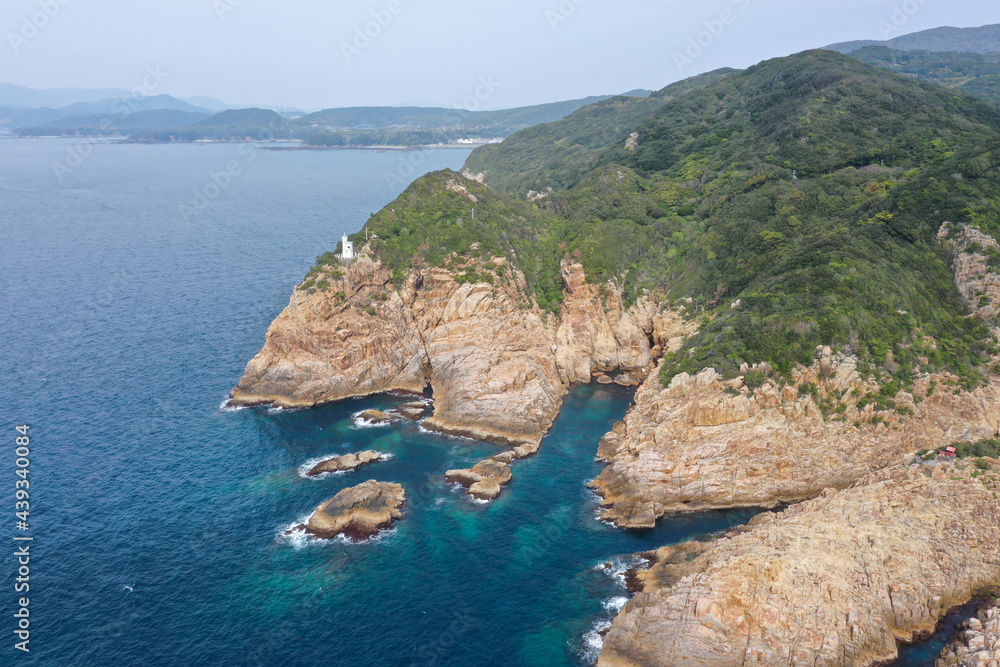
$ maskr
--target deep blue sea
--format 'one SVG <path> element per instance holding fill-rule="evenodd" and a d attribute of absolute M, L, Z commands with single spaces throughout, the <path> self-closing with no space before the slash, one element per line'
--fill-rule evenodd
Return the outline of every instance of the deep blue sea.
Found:
<path fill-rule="evenodd" d="M 652 532 L 621 532 L 595 520 L 596 500 L 584 484 L 601 471 L 594 458 L 599 438 L 627 411 L 632 394 L 620 388 L 576 387 L 537 457 L 515 464 L 514 479 L 498 502 L 476 505 L 443 481 L 445 470 L 468 466 L 497 450 L 493 445 L 427 434 L 414 424 L 358 429 L 351 416 L 361 409 L 388 407 L 405 399 L 383 395 L 300 412 L 220 409 L 227 394 L 263 343 L 265 331 L 317 255 L 334 248 L 342 232 L 353 232 L 415 177 L 428 170 L 461 166 L 469 152 L 448 150 L 408 153 L 351 151 L 277 152 L 227 144 L 147 146 L 112 144 L 91 145 L 81 161 L 79 141 L 0 139 L 0 373 L 0 539 L 0 613 L 0 665 L 581 665 L 595 658 L 596 628 L 606 625 L 626 594 L 617 579 L 598 567 L 608 561 L 624 568 L 631 554 L 746 522 L 754 511 L 721 512 L 662 521 Z M 282 532 L 342 489 L 370 478 L 402 483 L 409 497 L 403 521 L 371 543 L 305 542 L 284 537 Z M 30 656 L 14 650 L 13 534 L 31 534 Z M 14 428 L 21 423 L 31 424 L 30 532 L 14 529 Z M 345 475 L 306 481 L 297 471 L 314 458 L 372 448 L 393 456 L 391 460 Z"/>

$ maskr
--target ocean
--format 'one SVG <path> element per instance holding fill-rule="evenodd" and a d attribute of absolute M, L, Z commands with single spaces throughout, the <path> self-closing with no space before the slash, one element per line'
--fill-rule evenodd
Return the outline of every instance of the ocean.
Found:
<path fill-rule="evenodd" d="M 0 138 L 0 266 L 2 365 L 0 487 L 8 507 L 0 524 L 3 538 L 0 663 L 49 665 L 585 665 L 597 658 L 600 634 L 626 599 L 620 575 L 639 552 L 746 523 L 755 510 L 716 512 L 663 520 L 654 531 L 624 532 L 596 520 L 597 499 L 585 486 L 602 468 L 594 459 L 599 438 L 627 411 L 633 393 L 617 387 L 576 386 L 537 456 L 515 464 L 513 481 L 498 501 L 478 505 L 444 482 L 445 470 L 469 466 L 499 449 L 494 445 L 426 433 L 415 423 L 362 429 L 352 415 L 367 408 L 388 408 L 406 400 L 387 394 L 304 411 L 224 410 L 225 397 L 263 343 L 265 332 L 317 255 L 330 250 L 425 171 L 460 167 L 469 152 L 271 151 L 247 144 L 141 145 Z M 283 533 L 339 490 L 370 479 L 402 483 L 409 497 L 403 520 L 367 544 L 305 540 Z M 31 535 L 30 655 L 15 650 L 13 535 Z M 19 532 L 14 514 L 15 426 L 30 424 L 30 526 Z M 392 457 L 362 470 L 311 481 L 299 470 L 312 459 L 373 448 Z"/>

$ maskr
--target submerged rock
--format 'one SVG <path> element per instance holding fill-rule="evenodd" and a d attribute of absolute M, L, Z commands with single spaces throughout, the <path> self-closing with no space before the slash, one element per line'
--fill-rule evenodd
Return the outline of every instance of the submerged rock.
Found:
<path fill-rule="evenodd" d="M 760 514 L 744 529 L 712 542 L 690 542 L 658 550 L 654 566 L 635 574 L 641 589 L 615 620 L 600 657 L 599 666 L 728 667 L 759 665 L 868 667 L 897 657 L 897 641 L 910 641 L 928 635 L 951 607 L 962 604 L 1000 580 L 1000 504 L 991 488 L 1000 482 L 1000 462 L 992 461 L 992 472 L 981 471 L 970 462 L 893 469 L 874 473 L 845 491 L 826 490 L 822 495 L 781 512 Z"/>
<path fill-rule="evenodd" d="M 426 403 L 417 401 L 405 404 L 398 407 L 391 411 L 395 414 L 398 414 L 407 419 L 415 421 L 419 420 L 426 416 L 430 410 L 430 406 Z"/>
<path fill-rule="evenodd" d="M 383 424 L 398 421 L 399 417 L 389 413 L 377 410 L 365 410 L 357 415 L 357 419 L 373 424 Z"/>
<path fill-rule="evenodd" d="M 503 487 L 511 481 L 512 473 L 509 464 L 510 460 L 505 456 L 510 452 L 505 452 L 497 457 L 484 460 L 478 463 L 471 469 L 459 469 L 446 471 L 446 482 L 461 484 L 467 488 L 467 494 L 481 500 L 492 500 L 499 496 Z"/>
<path fill-rule="evenodd" d="M 342 490 L 334 498 L 319 506 L 305 525 L 299 527 L 309 534 L 325 539 L 331 539 L 339 535 L 358 540 L 369 538 L 402 517 L 401 508 L 405 501 L 405 493 L 401 485 L 370 480 L 359 485 Z"/>
<path fill-rule="evenodd" d="M 311 477 L 320 475 L 326 473 L 330 473 L 355 470 L 374 462 L 382 460 L 383 455 L 374 451 L 369 450 L 354 454 L 353 453 L 335 457 L 322 461 L 309 470 L 305 475 Z"/>

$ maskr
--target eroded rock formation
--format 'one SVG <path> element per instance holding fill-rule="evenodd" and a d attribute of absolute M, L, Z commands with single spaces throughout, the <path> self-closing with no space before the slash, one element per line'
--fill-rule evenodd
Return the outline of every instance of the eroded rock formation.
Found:
<path fill-rule="evenodd" d="M 741 667 L 748 664 L 802 666 L 866 666 L 897 657 L 896 640 L 910 641 L 931 631 L 951 606 L 965 603 L 978 593 L 995 586 L 1000 576 L 1000 504 L 994 495 L 998 477 L 990 473 L 987 479 L 972 462 L 909 466 L 872 473 L 847 490 L 827 490 L 820 496 L 779 513 L 758 515 L 743 532 L 708 543 L 693 542 L 658 550 L 656 564 L 638 574 L 642 589 L 622 611 L 607 636 L 598 665 L 605 667 Z"/>
<path fill-rule="evenodd" d="M 626 310 L 614 285 L 588 286 L 581 265 L 564 262 L 565 300 L 559 317 L 544 314 L 526 295 L 525 277 L 502 258 L 470 259 L 452 255 L 445 267 L 411 271 L 398 286 L 367 246 L 353 264 L 327 268 L 295 291 L 289 305 L 269 328 L 264 348 L 247 366 L 246 372 L 230 396 L 234 405 L 272 404 L 288 407 L 304 407 L 392 390 L 420 392 L 429 384 L 435 391 L 434 413 L 424 421 L 424 427 L 442 432 L 525 447 L 520 456 L 533 453 L 556 416 L 569 382 L 589 382 L 594 370 L 642 377 L 663 350 L 676 348 L 691 328 L 676 311 L 661 310 L 649 294 Z M 490 277 L 485 281 L 468 281 L 469 275 Z"/>
<path fill-rule="evenodd" d="M 319 506 L 305 525 L 298 527 L 311 535 L 325 539 L 331 539 L 339 535 L 356 540 L 368 539 L 402 517 L 401 509 L 405 501 L 405 493 L 401 485 L 370 480 L 359 485 L 342 490 L 334 498 Z"/>
<path fill-rule="evenodd" d="M 943 373 L 916 380 L 913 394 L 901 392 L 892 399 L 897 408 L 877 413 L 875 402 L 864 397 L 879 394 L 879 386 L 859 378 L 853 358 L 833 355 L 829 349 L 818 351 L 815 366 L 797 371 L 794 382 L 781 387 L 772 380 L 752 390 L 740 380 L 725 381 L 710 369 L 694 377 L 681 373 L 663 388 L 658 373 L 652 373 L 636 394 L 636 404 L 621 423 L 601 441 L 599 457 L 609 465 L 591 485 L 602 498 L 603 518 L 628 528 L 653 527 L 657 518 L 668 513 L 746 506 L 768 507 L 814 497 L 828 487 L 844 488 L 872 471 L 901 463 L 905 455 L 921 448 L 935 448 L 952 442 L 993 437 L 1000 426 L 1000 381 L 970 392 L 956 392 L 957 378 Z M 815 394 L 800 394 L 798 386 L 811 384 L 817 387 Z"/>
<path fill-rule="evenodd" d="M 497 498 L 503 489 L 512 479 L 512 472 L 509 465 L 513 457 L 512 452 L 506 452 L 478 463 L 470 469 L 449 470 L 446 474 L 446 482 L 460 484 L 468 489 L 467 494 L 479 500 L 491 500 Z"/>

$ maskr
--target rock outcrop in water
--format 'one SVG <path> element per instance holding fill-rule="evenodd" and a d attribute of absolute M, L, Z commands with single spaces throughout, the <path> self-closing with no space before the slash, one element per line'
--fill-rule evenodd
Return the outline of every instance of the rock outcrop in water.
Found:
<path fill-rule="evenodd" d="M 512 472 L 509 464 L 513 457 L 511 453 L 504 453 L 480 462 L 469 469 L 448 470 L 446 474 L 446 482 L 460 484 L 468 489 L 467 494 L 479 500 L 491 500 L 497 498 L 503 489 L 512 479 Z"/>
<path fill-rule="evenodd" d="M 1000 667 L 1000 605 L 994 604 L 982 609 L 974 616 L 962 624 L 955 640 L 944 649 L 941 656 L 935 663 L 935 667 Z"/>
<path fill-rule="evenodd" d="M 359 485 L 342 490 L 334 498 L 319 506 L 305 525 L 299 527 L 309 534 L 325 539 L 331 539 L 340 535 L 356 540 L 368 539 L 402 517 L 401 508 L 405 501 L 405 493 L 401 485 L 370 480 Z"/>
<path fill-rule="evenodd" d="M 315 477 L 323 474 L 356 470 L 375 462 L 382 460 L 383 456 L 379 453 L 374 451 L 369 450 L 354 454 L 354 453 L 333 457 L 320 462 L 311 468 L 305 475 L 309 477 Z"/>
<path fill-rule="evenodd" d="M 559 318 L 544 313 L 527 298 L 525 277 L 502 258 L 471 260 L 453 254 L 446 267 L 411 271 L 398 285 L 392 282 L 390 272 L 365 248 L 354 263 L 319 274 L 325 288 L 297 289 L 289 305 L 269 328 L 264 348 L 250 363 L 230 397 L 234 405 L 273 404 L 286 407 L 306 407 L 353 397 L 395 390 L 421 393 L 428 384 L 434 388 L 434 412 L 423 422 L 426 429 L 525 447 L 524 456 L 533 452 L 556 416 L 569 382 L 589 382 L 594 371 L 635 373 L 641 377 L 652 368 L 652 360 L 664 350 L 676 348 L 683 337 L 693 329 L 676 311 L 662 310 L 648 294 L 627 310 L 613 284 L 597 288 L 586 283 L 581 265 L 564 262 L 565 298 Z M 490 282 L 465 282 L 469 273 L 490 276 Z"/>
<path fill-rule="evenodd" d="M 819 497 L 794 506 L 778 514 L 760 514 L 742 532 L 707 543 L 692 542 L 658 550 L 656 564 L 637 576 L 643 587 L 613 623 L 597 665 L 605 667 L 742 667 L 748 664 L 802 666 L 868 666 L 897 657 L 896 641 L 910 641 L 931 632 L 950 607 L 965 603 L 1000 580 L 1000 503 L 995 496 L 997 461 L 986 474 L 971 463 L 919 465 L 874 473 L 844 491 L 827 490 Z"/>

